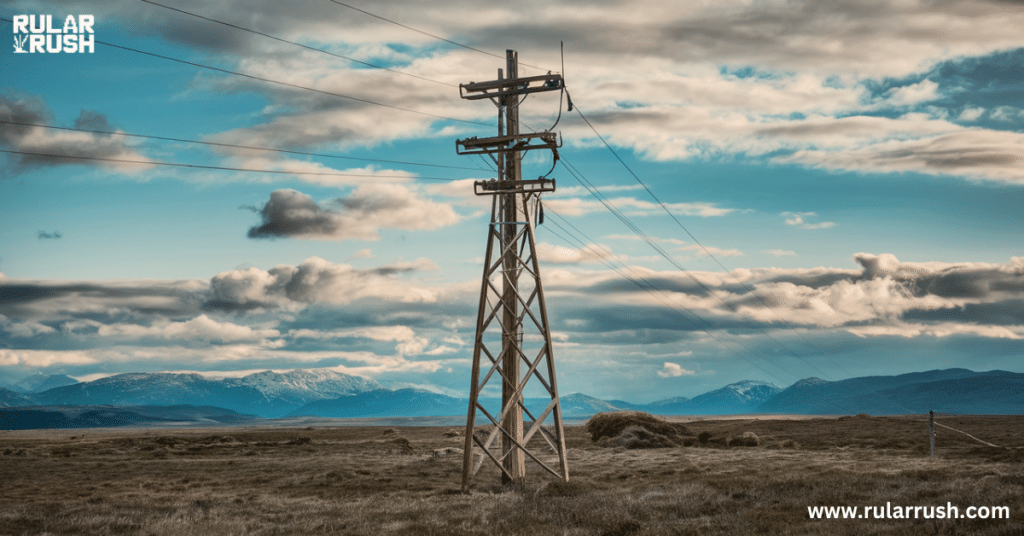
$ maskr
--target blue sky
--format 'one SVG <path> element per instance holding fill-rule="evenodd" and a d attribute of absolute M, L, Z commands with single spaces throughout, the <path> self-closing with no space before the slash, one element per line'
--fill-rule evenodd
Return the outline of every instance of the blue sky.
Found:
<path fill-rule="evenodd" d="M 748 378 L 786 385 L 811 375 L 830 380 L 954 367 L 1024 371 L 1024 260 L 1019 232 L 1024 195 L 1024 9 L 1009 2 L 885 2 L 545 3 L 448 2 L 441 8 L 400 1 L 350 5 L 479 50 L 461 48 L 327 0 L 286 6 L 272 2 L 2 2 L 0 15 L 94 15 L 95 53 L 18 54 L 8 45 L 0 64 L 0 150 L 0 191 L 0 384 L 42 371 L 89 379 L 125 371 L 197 371 L 211 376 L 322 367 L 455 395 L 466 393 L 488 213 L 487 200 L 472 195 L 472 181 L 493 177 L 480 158 L 455 155 L 455 138 L 494 136 L 494 105 L 459 99 L 458 83 L 495 79 L 507 47 L 519 51 L 524 76 L 562 70 L 558 44 L 564 41 L 566 85 L 573 101 L 630 169 L 620 163 L 575 111 L 561 110 L 562 156 L 674 260 L 667 261 L 619 221 L 560 165 L 553 172 L 559 191 L 545 196 L 547 222 L 537 230 L 561 390 L 640 402 L 699 393 Z M 559 95 L 555 92 L 528 97 L 520 114 L 531 128 L 549 128 L 559 114 Z M 331 158 L 97 133 L 114 132 L 313 153 Z M 547 173 L 551 157 L 530 154 L 523 171 L 526 177 Z M 293 85 L 275 84 L 158 58 L 155 54 Z M 273 36 L 307 48 L 204 20 L 169 7 Z M 673 221 L 631 174 L 635 173 L 679 221 Z M 619 272 L 653 283 L 655 291 L 641 290 Z M 167 167 L 157 162 L 236 169 Z"/>

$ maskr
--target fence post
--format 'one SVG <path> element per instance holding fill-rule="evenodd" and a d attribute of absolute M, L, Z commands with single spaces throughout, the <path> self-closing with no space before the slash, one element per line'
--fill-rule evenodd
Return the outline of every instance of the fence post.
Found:
<path fill-rule="evenodd" d="M 929 427 L 930 447 L 931 457 L 935 457 L 935 437 L 934 416 L 934 412 L 933 410 L 929 412 Z"/>

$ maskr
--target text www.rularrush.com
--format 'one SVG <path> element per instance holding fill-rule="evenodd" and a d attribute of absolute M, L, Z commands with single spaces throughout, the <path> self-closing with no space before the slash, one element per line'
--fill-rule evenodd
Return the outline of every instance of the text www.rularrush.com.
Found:
<path fill-rule="evenodd" d="M 950 503 L 945 506 L 907 506 L 893 505 L 887 502 L 885 506 L 864 506 L 863 508 L 855 506 L 808 506 L 808 512 L 810 519 L 1010 519 L 1009 506 L 971 506 L 962 509 Z"/>

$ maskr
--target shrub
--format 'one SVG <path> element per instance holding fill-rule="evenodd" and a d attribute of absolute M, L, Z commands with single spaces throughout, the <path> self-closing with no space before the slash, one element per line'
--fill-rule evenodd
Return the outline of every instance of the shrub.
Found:
<path fill-rule="evenodd" d="M 585 427 L 592 441 L 596 442 L 603 438 L 615 438 L 631 427 L 640 427 L 651 433 L 671 438 L 690 433 L 684 425 L 671 423 L 647 413 L 634 411 L 618 411 L 620 412 L 599 413 L 588 420 Z"/>
<path fill-rule="evenodd" d="M 665 448 L 677 446 L 679 443 L 664 435 L 652 432 L 641 426 L 630 426 L 624 430 L 614 438 L 603 438 L 599 443 L 605 446 L 619 447 L 630 449 Z"/>
<path fill-rule="evenodd" d="M 756 447 L 760 445 L 760 438 L 752 432 L 746 432 L 739 436 L 730 438 L 728 442 L 728 447 Z"/>

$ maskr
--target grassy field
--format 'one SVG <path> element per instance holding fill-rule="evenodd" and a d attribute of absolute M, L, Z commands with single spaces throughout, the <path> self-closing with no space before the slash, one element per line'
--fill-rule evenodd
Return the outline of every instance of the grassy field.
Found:
<path fill-rule="evenodd" d="M 928 457 L 927 424 L 920 419 L 851 417 L 817 420 L 706 420 L 685 423 L 688 438 L 711 434 L 705 445 L 693 439 L 690 446 L 635 450 L 591 442 L 583 426 L 567 427 L 571 480 L 566 484 L 546 478 L 538 468 L 528 466 L 530 480 L 520 489 L 502 489 L 497 469 L 485 463 L 470 494 L 460 493 L 461 455 L 434 457 L 434 450 L 462 446 L 462 438 L 445 436 L 452 429 L 433 427 L 359 427 L 172 429 L 102 429 L 0 432 L 0 535 L 81 534 L 206 535 L 257 534 L 473 535 L 477 534 L 568 535 L 884 534 L 899 535 L 929 534 L 1024 535 L 1024 450 L 984 447 L 959 434 L 939 429 L 937 457 Z M 910 506 L 1008 506 L 1011 519 L 970 520 L 966 519 L 809 519 L 808 506 L 883 506 L 887 504 Z M 1000 445 L 1024 446 L 1024 420 L 1020 417 L 945 417 L 944 423 Z M 759 447 L 730 447 L 728 439 L 748 431 L 759 437 Z"/>

